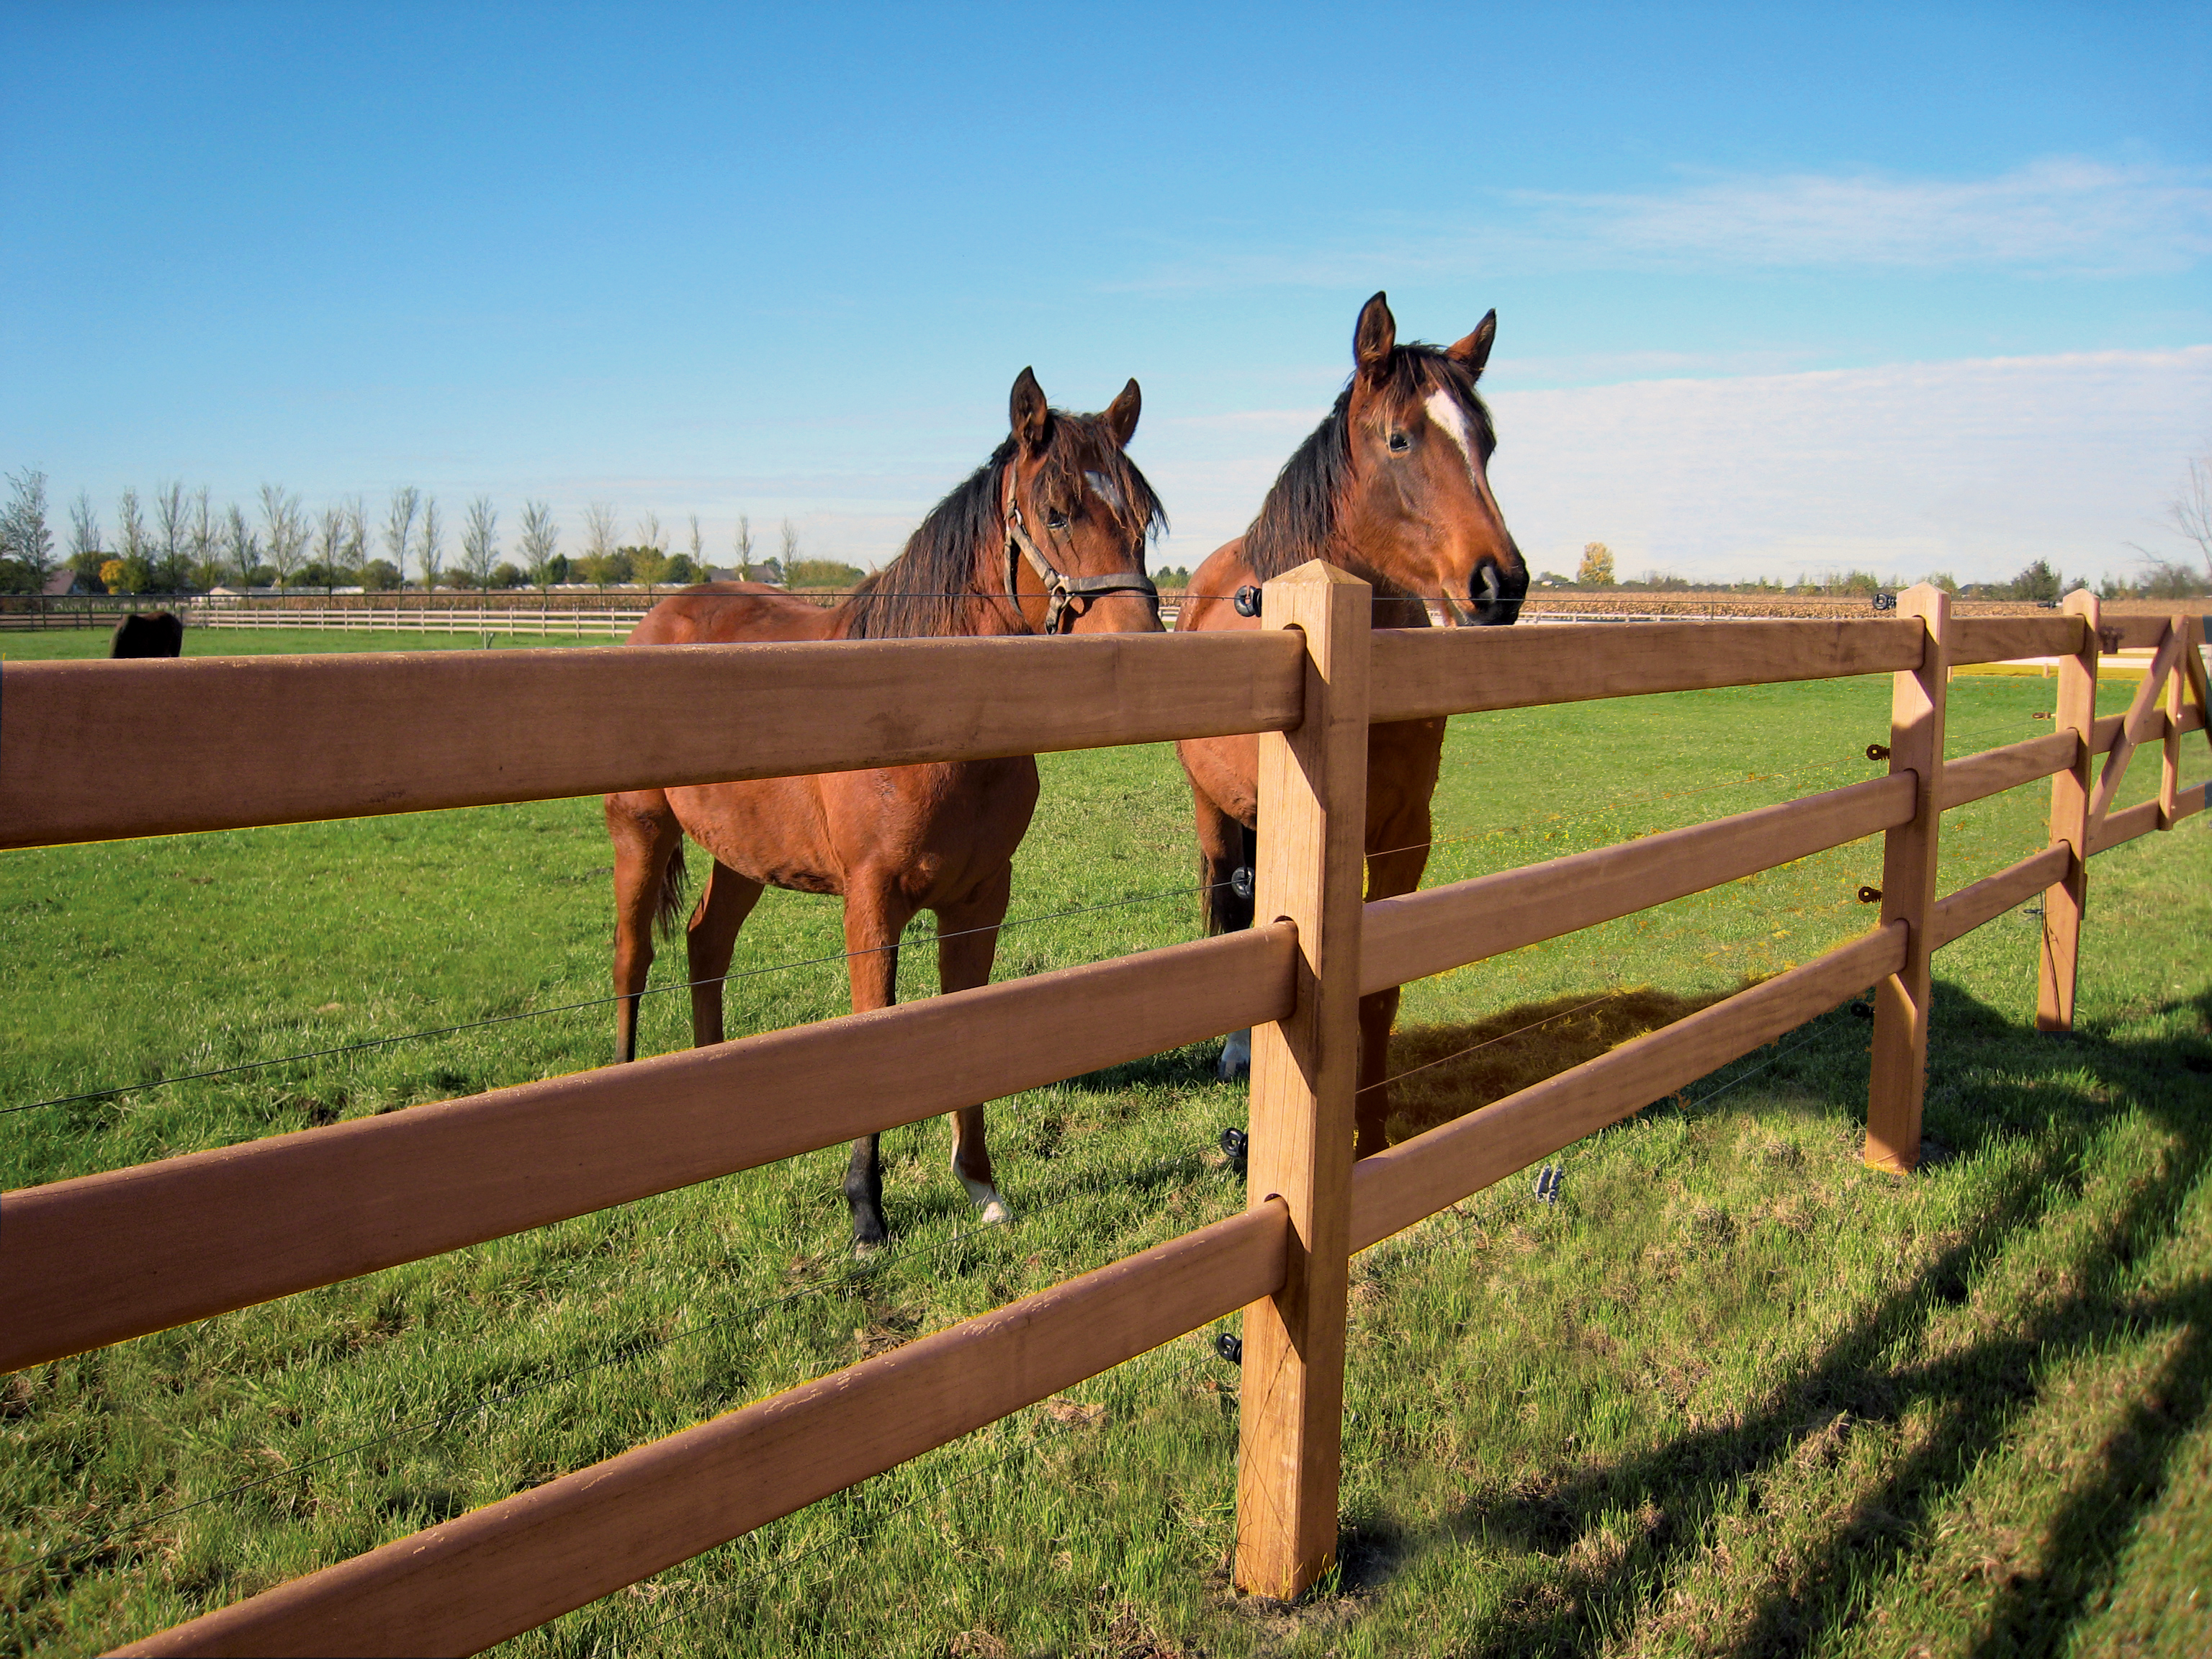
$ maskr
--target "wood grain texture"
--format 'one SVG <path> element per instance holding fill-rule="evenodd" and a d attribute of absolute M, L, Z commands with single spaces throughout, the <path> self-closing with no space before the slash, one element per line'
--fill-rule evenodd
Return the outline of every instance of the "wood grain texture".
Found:
<path fill-rule="evenodd" d="M 1367 784 L 1370 589 L 1340 568 L 1316 561 L 1265 584 L 1262 627 L 1302 634 L 1307 663 L 1299 726 L 1259 740 L 1256 918 L 1287 920 L 1297 930 L 1297 999 L 1291 1013 L 1253 1030 L 1247 1182 L 1250 1202 L 1287 1204 L 1291 1233 L 1282 1289 L 1244 1311 L 1235 1580 L 1244 1589 L 1287 1601 L 1304 1592 L 1336 1559 L 1348 1266 L 1349 1185 L 1353 1148 Z"/>
<path fill-rule="evenodd" d="M 0 679 L 0 848 L 392 813 L 950 759 L 978 758 L 1284 727 L 1299 719 L 1296 642 L 1258 633 L 856 641 L 5 664 Z"/>
<path fill-rule="evenodd" d="M 1897 621 L 1774 620 L 1724 623 L 1680 623 L 1381 630 L 1375 635 L 1373 720 L 1379 721 L 1671 691 L 1887 672 L 1917 666 L 1923 636 L 1917 624 Z"/>
<path fill-rule="evenodd" d="M 2170 619 L 2167 616 L 2154 614 L 2130 615 L 2105 617 L 2100 614 L 2099 629 L 2112 649 L 2140 649 L 2155 647 Z"/>
<path fill-rule="evenodd" d="M 5 1194 L 0 1235 L 0 1370 L 11 1370 L 708 1179 L 1276 1018 L 1292 1007 L 1295 930 L 1277 925 L 635 1062 Z"/>
<path fill-rule="evenodd" d="M 2159 708 L 2167 679 L 2174 673 L 2188 636 L 2185 624 L 2178 617 L 2163 635 L 2151 664 L 2136 690 L 2092 792 L 2087 811 L 2093 833 L 2109 810 L 2124 778 L 2135 750 L 2148 740 L 2156 740 L 2167 722 Z"/>
<path fill-rule="evenodd" d="M 1893 923 L 1815 960 L 1359 1163 L 1353 1170 L 1352 1249 L 1364 1249 L 1704 1076 L 1715 1068 L 1775 1039 L 1893 972 L 1905 959 L 1906 928 Z"/>
<path fill-rule="evenodd" d="M 2170 830 L 2178 820 L 2181 759 L 2181 719 L 2188 705 L 2189 680 L 2185 672 L 2177 672 L 2169 676 L 2164 689 L 2163 708 L 2166 726 L 2160 739 L 2160 830 Z M 2183 636 L 2183 650 L 2193 651 L 2197 647 L 2197 624 L 2194 619 L 2177 617 L 2174 624 Z"/>
<path fill-rule="evenodd" d="M 1261 1206 L 676 1435 L 651 1443 L 119 1650 L 129 1655 L 461 1654 L 474 1653 L 916 1456 L 1217 1318 L 1281 1284 L 1288 1224 L 1283 1205 Z"/>
<path fill-rule="evenodd" d="M 2071 655 L 2081 648 L 2084 637 L 2081 620 L 2074 615 L 2044 617 L 1953 617 L 1948 661 L 1954 666 L 2046 656 Z"/>
<path fill-rule="evenodd" d="M 1930 924 L 1932 948 L 1940 948 L 2030 898 L 2064 874 L 2073 855 L 2067 848 L 2051 846 L 1994 874 L 1944 897 L 1935 904 Z"/>
<path fill-rule="evenodd" d="M 2160 828 L 2160 803 L 2154 798 L 2121 811 L 2109 813 L 2090 825 L 2088 850 L 2091 857 L 2107 851 Z"/>
<path fill-rule="evenodd" d="M 2081 933 L 2085 911 L 2089 842 L 2088 807 L 2100 726 L 2094 714 L 2099 656 L 2100 602 L 2094 596 L 2078 590 L 2064 598 L 2064 609 L 2085 620 L 2087 636 L 2082 648 L 2060 663 L 2056 714 L 2057 730 L 2076 733 L 2083 741 L 2072 765 L 2053 775 L 2050 826 L 2051 844 L 2066 846 L 2072 854 L 2066 872 L 2046 890 L 2039 967 L 2037 1028 L 2045 1030 L 2069 1030 L 2073 1024 Z"/>
<path fill-rule="evenodd" d="M 1897 596 L 1899 616 L 1917 617 L 1927 627 L 1927 647 L 1920 667 L 1893 677 L 1890 762 L 1893 776 L 1913 775 L 1917 780 L 1916 814 L 1885 834 L 1881 916 L 1885 926 L 1903 922 L 1909 929 L 1905 962 L 1876 986 L 1864 1160 L 1869 1166 L 1905 1175 L 1916 1168 L 1919 1158 L 1931 994 L 1931 914 L 1935 902 L 1943 789 L 1949 594 L 1931 585 L 1922 583 Z"/>
<path fill-rule="evenodd" d="M 1649 837 L 1370 903 L 1366 908 L 1360 990 L 1369 994 L 1630 914 L 1893 827 L 1910 819 L 1916 809 L 1917 786 L 1910 776 L 1891 776 Z"/>
<path fill-rule="evenodd" d="M 2044 777 L 2070 766 L 2076 756 L 2081 739 L 2071 732 L 2056 732 L 1944 763 L 1941 800 L 1946 811 Z"/>

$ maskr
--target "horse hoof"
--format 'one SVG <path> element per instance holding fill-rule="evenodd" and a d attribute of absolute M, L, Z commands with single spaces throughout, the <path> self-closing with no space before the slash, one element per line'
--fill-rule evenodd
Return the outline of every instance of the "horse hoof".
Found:
<path fill-rule="evenodd" d="M 1013 1219 L 1013 1212 L 996 1188 L 988 1182 L 974 1180 L 958 1172 L 956 1165 L 956 1173 L 971 1201 L 981 1212 L 981 1221 L 988 1225 L 1005 1224 Z"/>
<path fill-rule="evenodd" d="M 852 1247 L 853 1256 L 858 1261 L 867 1261 L 883 1250 L 884 1241 L 855 1240 Z"/>
<path fill-rule="evenodd" d="M 1219 1080 L 1231 1083 L 1248 1080 L 1250 1069 L 1250 1035 L 1249 1030 L 1231 1035 L 1225 1043 L 1217 1066 L 1217 1074 Z"/>

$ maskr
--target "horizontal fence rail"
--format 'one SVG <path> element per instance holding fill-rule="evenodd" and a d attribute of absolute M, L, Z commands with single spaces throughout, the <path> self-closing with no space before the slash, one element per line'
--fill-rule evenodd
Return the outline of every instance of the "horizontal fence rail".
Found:
<path fill-rule="evenodd" d="M 724 1043 L 8 1193 L 0 1293 L 0 1370 L 11 1370 L 680 1188 L 1284 1016 L 1291 1003 L 1295 930 L 1279 924 Z"/>
<path fill-rule="evenodd" d="M 1370 719 L 1378 722 L 1622 696 L 1888 672 L 1918 666 L 1923 648 L 1923 633 L 1915 621 L 1749 621 L 1718 630 L 1694 622 L 1529 629 L 1483 629 L 1383 630 L 1374 635 Z"/>
<path fill-rule="evenodd" d="M 2071 862 L 2070 850 L 2062 846 L 2047 848 L 1994 874 L 1942 898 L 1933 908 L 1930 924 L 1933 945 L 1938 949 L 2033 897 L 2064 876 Z"/>
<path fill-rule="evenodd" d="M 1907 821 L 1914 811 L 1915 781 L 1905 775 L 1887 777 L 1691 827 L 1371 903 L 1366 908 L 1360 990 L 1370 994 L 1627 915 L 1838 846 Z"/>
<path fill-rule="evenodd" d="M 120 1650 L 127 1655 L 461 1654 L 477 1651 L 907 1461 L 1273 1293 L 1283 1283 L 1288 1216 L 1277 1200 L 831 1375 L 592 1466 Z"/>
<path fill-rule="evenodd" d="M 1087 635 L 1059 639 L 937 640 L 613 647 L 607 649 L 8 664 L 0 668 L 0 848 L 246 827 L 957 759 L 971 759 L 1284 728 L 1300 718 L 1297 641 L 1278 635 L 1221 633 L 1202 635 Z"/>

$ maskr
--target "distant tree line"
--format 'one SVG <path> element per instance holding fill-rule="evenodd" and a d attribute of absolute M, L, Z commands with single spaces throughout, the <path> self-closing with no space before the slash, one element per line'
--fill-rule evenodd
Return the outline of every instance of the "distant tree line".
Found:
<path fill-rule="evenodd" d="M 165 482 L 143 498 L 134 487 L 122 491 L 107 525 L 87 491 L 72 501 L 58 548 L 44 471 L 30 469 L 6 475 L 9 500 L 0 512 L 0 592 L 41 592 L 54 573 L 67 568 L 80 590 L 126 594 L 182 592 L 212 589 L 495 591 L 570 585 L 678 586 L 706 580 L 713 569 L 696 514 L 689 516 L 688 549 L 673 552 L 657 512 L 642 513 L 627 535 L 611 503 L 589 502 L 582 514 L 581 547 L 568 552 L 551 505 L 537 498 L 524 502 L 511 544 L 502 539 L 500 513 L 487 495 L 465 503 L 454 543 L 436 498 L 411 484 L 393 489 L 374 524 L 365 498 L 351 495 L 310 515 L 295 493 L 264 483 L 254 501 L 217 503 L 208 489 Z M 754 561 L 749 516 L 740 515 L 727 573 L 775 585 L 852 586 L 865 573 L 848 563 L 803 558 L 797 527 L 783 520 L 781 556 Z"/>

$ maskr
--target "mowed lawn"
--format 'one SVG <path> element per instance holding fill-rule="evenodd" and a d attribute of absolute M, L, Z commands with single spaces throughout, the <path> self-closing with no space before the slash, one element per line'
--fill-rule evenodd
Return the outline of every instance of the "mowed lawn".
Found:
<path fill-rule="evenodd" d="M 1517 1176 L 1369 1253 L 1355 1265 L 1341 1571 L 1296 1607 L 1230 1592 L 1237 1377 L 1204 1332 L 508 1644 L 516 1652 L 842 1655 L 2198 1652 L 2212 1649 L 2212 844 L 2202 817 L 2096 860 L 2077 1033 L 2033 1033 L 2037 919 L 2004 916 L 1939 955 L 1926 1170 L 1902 1182 L 1861 1166 L 1868 1026 L 1842 1009 L 1565 1153 L 1557 1204 Z M 1243 1091 L 1212 1082 L 1211 1043 L 1018 1097 L 995 1109 L 994 1148 L 1017 1224 L 984 1231 L 945 1168 L 950 1131 L 932 1121 L 885 1137 L 891 1249 L 862 1263 L 848 1255 L 838 1148 L 0 1379 L 0 1650 L 73 1653 L 112 1645 L 823 1372 L 1235 1211 L 1244 1195 L 1213 1144 L 1243 1113 Z M 595 799 L 0 854 L 0 1186 L 26 1185 L 602 1064 L 611 1049 L 609 851 Z M 1878 775 L 1863 746 L 1887 738 L 1887 679 L 1579 704 L 1454 721 L 1431 884 L 1527 863 Z M 1396 1069 L 1486 1045 L 1401 1085 L 1401 1133 L 1476 1103 L 1863 931 L 1878 838 L 1407 989 Z M 1169 749 L 1050 757 L 998 965 L 1007 978 L 1196 935 L 1187 789 Z M 845 1000 L 834 902 L 771 893 L 741 939 L 728 1000 L 733 1036 L 837 1013 Z M 1948 815 L 1944 891 L 2042 845 L 2049 792 L 2039 784 Z M 1954 754 L 2049 732 L 2053 681 L 1962 677 L 1951 688 Z M 644 1046 L 662 1052 L 689 1040 L 680 945 L 655 965 Z M 363 648 L 368 635 L 191 634 L 186 650 Z M 0 635 L 0 658 L 100 653 L 105 635 Z M 158 1080 L 329 1048 L 347 1052 L 157 1087 Z M 902 953 L 902 995 L 930 993 L 933 951 Z M 398 649 L 482 647 L 467 636 L 391 635 Z M 2138 761 L 2127 799 L 2155 783 L 2155 755 Z"/>

